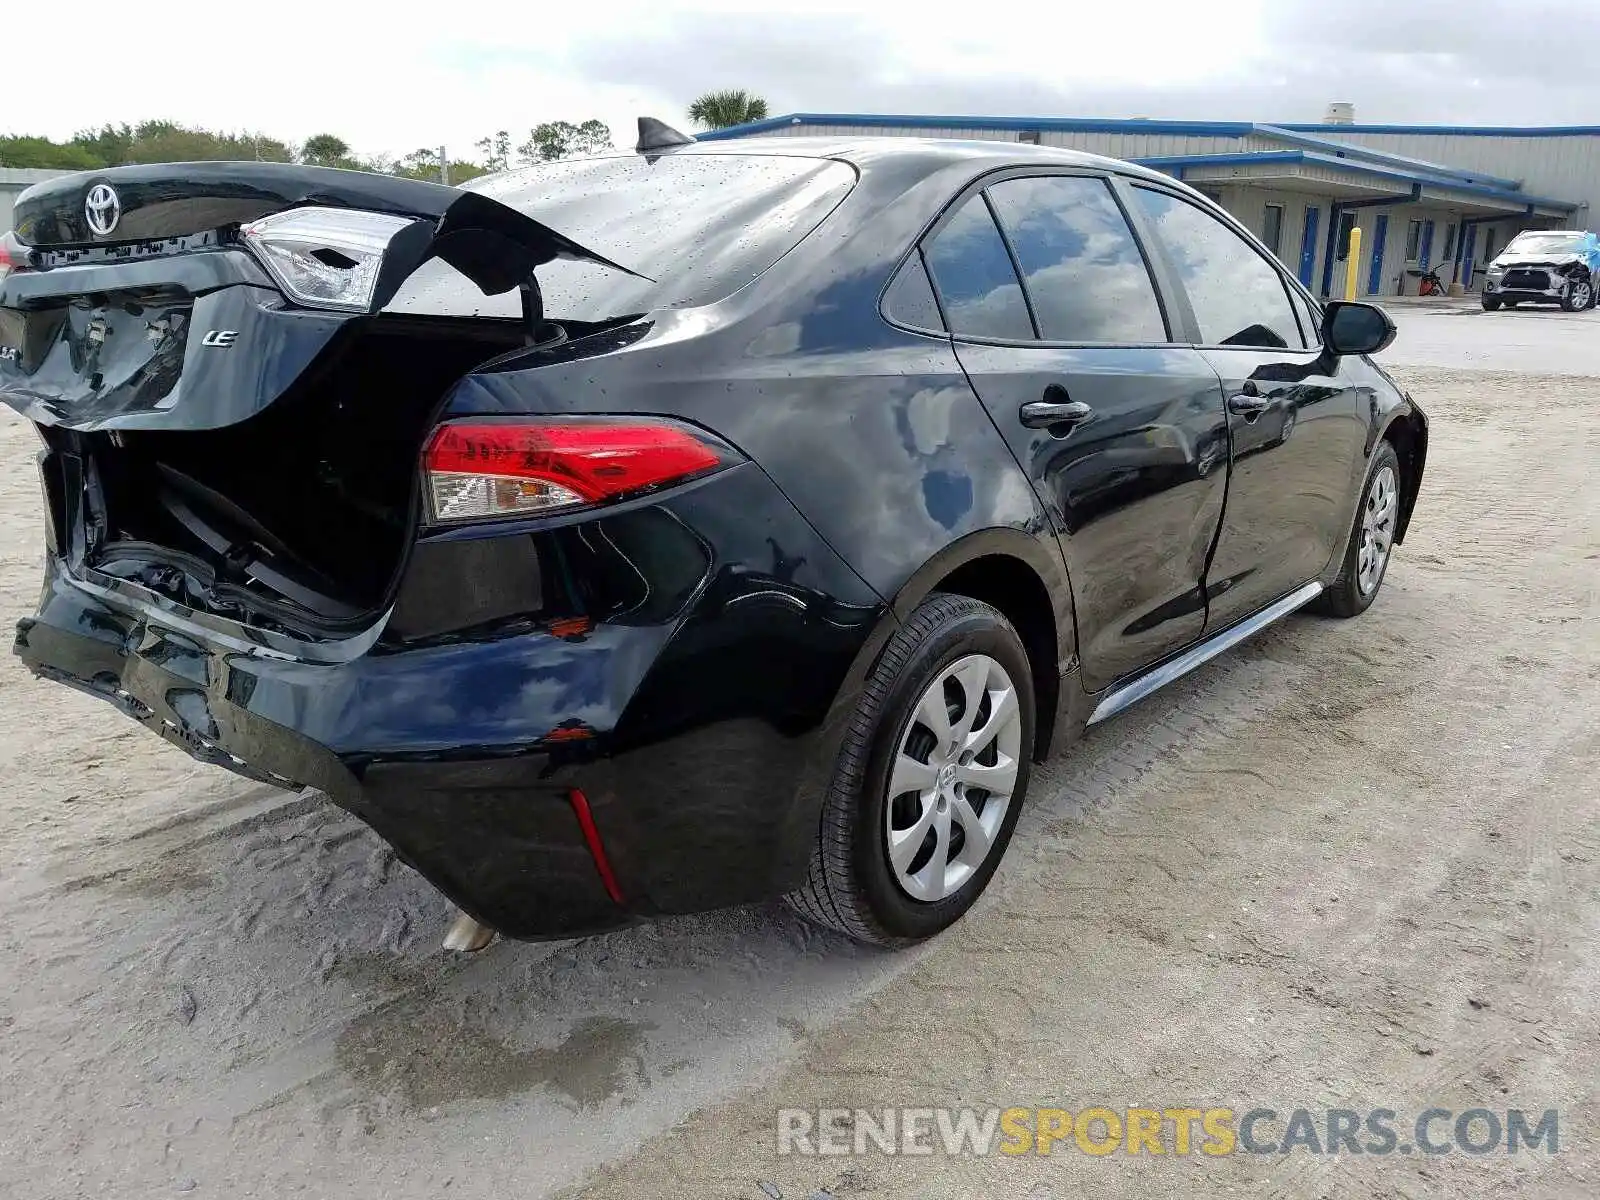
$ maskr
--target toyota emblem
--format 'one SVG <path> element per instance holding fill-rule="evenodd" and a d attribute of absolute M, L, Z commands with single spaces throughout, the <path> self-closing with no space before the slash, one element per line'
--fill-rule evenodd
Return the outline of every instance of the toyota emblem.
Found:
<path fill-rule="evenodd" d="M 100 237 L 109 236 L 115 229 L 120 219 L 120 202 L 114 188 L 101 182 L 90 189 L 86 198 L 84 210 L 87 223 L 93 234 Z"/>

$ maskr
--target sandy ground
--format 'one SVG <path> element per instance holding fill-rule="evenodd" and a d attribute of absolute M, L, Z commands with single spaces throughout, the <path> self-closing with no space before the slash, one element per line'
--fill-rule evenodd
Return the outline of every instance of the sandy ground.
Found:
<path fill-rule="evenodd" d="M 820 1188 L 840 1197 L 1294 1196 L 1592 1196 L 1600 1192 L 1600 799 L 1600 472 L 1600 379 L 1583 378 L 1597 321 L 1552 315 L 1550 376 L 1398 369 L 1434 420 L 1434 446 L 1421 511 L 1374 610 L 1352 623 L 1297 616 L 1107 725 L 1037 773 L 1006 865 L 973 915 L 933 945 L 901 955 L 869 954 L 766 907 L 687 919 L 584 942 L 498 946 L 467 960 L 440 956 L 446 906 L 361 826 L 313 796 L 290 797 L 197 765 L 96 702 L 32 679 L 10 658 L 0 659 L 0 915 L 0 1196 L 438 1196 L 805 1197 Z M 1090 1105 L 1364 1108 L 1560 1108 L 1562 1153 L 1425 1158 L 1308 1156 L 797 1159 L 775 1155 L 775 1110 L 820 1105 Z M 32 611 L 41 555 L 31 432 L 7 419 L 0 437 L 0 612 Z M 1440 312 L 1402 318 L 1417 362 L 1474 351 L 1515 315 Z"/>

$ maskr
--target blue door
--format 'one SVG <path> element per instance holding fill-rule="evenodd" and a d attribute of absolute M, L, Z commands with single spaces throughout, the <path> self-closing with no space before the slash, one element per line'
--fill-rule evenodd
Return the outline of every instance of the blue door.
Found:
<path fill-rule="evenodd" d="M 1380 293 L 1387 232 L 1389 218 L 1386 213 L 1376 217 L 1371 253 L 1367 292 L 1373 296 Z"/>
<path fill-rule="evenodd" d="M 1305 211 L 1298 277 L 1307 288 L 1313 287 L 1315 267 L 1315 256 L 1319 218 L 1319 208 L 1309 205 Z"/>

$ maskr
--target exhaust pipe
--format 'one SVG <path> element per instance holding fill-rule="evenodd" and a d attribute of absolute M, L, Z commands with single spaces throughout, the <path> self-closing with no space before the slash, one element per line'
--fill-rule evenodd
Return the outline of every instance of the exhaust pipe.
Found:
<path fill-rule="evenodd" d="M 443 950 L 464 953 L 476 953 L 488 947 L 497 935 L 497 931 L 464 912 L 460 912 L 445 937 L 443 944 Z"/>

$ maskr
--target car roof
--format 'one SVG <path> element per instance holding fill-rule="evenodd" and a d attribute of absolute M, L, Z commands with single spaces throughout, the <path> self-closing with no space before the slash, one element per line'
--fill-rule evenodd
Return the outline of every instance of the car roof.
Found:
<path fill-rule="evenodd" d="M 1011 165 L 1051 165 L 1114 171 L 1169 182 L 1171 177 L 1127 161 L 1064 148 L 989 139 L 947 139 L 894 136 L 776 136 L 722 139 L 697 143 L 672 150 L 676 154 L 751 154 L 841 159 L 865 170 L 885 160 L 923 160 L 930 171 L 957 163 L 975 163 L 992 167 Z"/>

